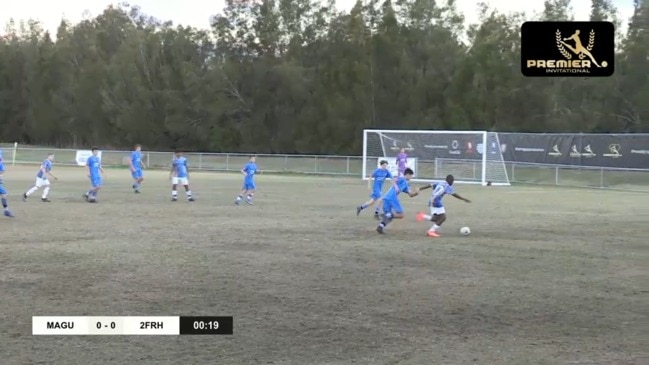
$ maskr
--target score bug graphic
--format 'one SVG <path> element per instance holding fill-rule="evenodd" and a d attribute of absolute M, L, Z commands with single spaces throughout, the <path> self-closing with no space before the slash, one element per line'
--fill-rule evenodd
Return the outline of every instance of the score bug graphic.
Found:
<path fill-rule="evenodd" d="M 78 316 L 64 317 L 60 316 L 48 317 L 34 316 L 32 320 L 32 335 L 39 335 L 233 335 L 233 316 L 193 316 L 137 317 L 133 316 L 127 317 L 84 317 Z"/>

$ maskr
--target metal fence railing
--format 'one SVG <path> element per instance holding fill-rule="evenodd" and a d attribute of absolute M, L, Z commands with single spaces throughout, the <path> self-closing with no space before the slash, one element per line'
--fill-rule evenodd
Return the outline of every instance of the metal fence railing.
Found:
<path fill-rule="evenodd" d="M 605 188 L 649 192 L 649 169 L 618 169 L 602 167 L 593 167 L 505 162 L 508 178 L 511 183 L 551 185 L 574 187 Z M 257 155 L 260 168 L 267 172 L 348 176 L 361 177 L 363 161 L 361 156 L 284 155 L 270 154 Z M 60 149 L 29 147 L 20 147 L 13 145 L 0 145 L 5 163 L 20 164 L 40 164 L 49 151 L 56 154 L 56 165 L 76 165 L 76 149 Z M 239 171 L 248 160 L 249 155 L 234 153 L 185 153 L 191 168 L 195 170 L 212 171 Z M 151 152 L 143 151 L 143 161 L 147 167 L 165 169 L 170 168 L 172 152 Z M 130 151 L 104 151 L 102 153 L 102 165 L 109 167 L 127 167 Z"/>
<path fill-rule="evenodd" d="M 355 156 L 296 155 L 256 154 L 265 172 L 286 173 L 315 174 L 360 176 L 362 169 L 362 158 Z M 48 153 L 55 153 L 56 165 L 77 165 L 76 159 L 77 149 L 59 149 L 28 147 L 3 147 L 5 163 L 11 161 L 12 164 L 40 164 Z M 184 155 L 187 159 L 191 169 L 207 171 L 239 171 L 249 159 L 249 155 L 233 153 L 185 153 Z M 145 166 L 149 168 L 170 168 L 172 159 L 172 152 L 155 152 L 143 151 L 142 156 Z M 131 151 L 120 151 L 102 150 L 102 165 L 106 167 L 127 167 Z"/>

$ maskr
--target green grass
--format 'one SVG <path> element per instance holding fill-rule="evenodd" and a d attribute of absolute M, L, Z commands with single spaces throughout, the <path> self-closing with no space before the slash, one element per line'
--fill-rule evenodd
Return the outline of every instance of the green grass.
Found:
<path fill-rule="evenodd" d="M 18 166 L 7 171 L 5 182 L 16 219 L 0 219 L 0 290 L 2 294 L 0 348 L 3 364 L 299 364 L 621 364 L 648 361 L 643 325 L 646 321 L 647 204 L 645 194 L 551 188 L 457 186 L 458 192 L 474 201 L 470 205 L 447 197 L 448 220 L 439 239 L 425 237 L 427 224 L 414 221 L 415 212 L 425 209 L 427 197 L 402 198 L 407 218 L 390 224 L 386 236 L 377 235 L 371 211 L 356 216 L 354 207 L 369 195 L 366 184 L 356 179 L 259 175 L 255 207 L 232 205 L 241 183 L 240 175 L 196 172 L 190 178 L 197 202 L 169 202 L 170 188 L 165 171 L 148 171 L 141 195 L 133 194 L 127 170 L 108 170 L 99 204 L 87 204 L 80 198 L 87 185 L 84 168 L 55 168 L 60 180 L 53 184 L 50 203 L 41 203 L 36 194 L 24 204 L 19 195 L 33 183 L 35 166 Z M 142 316 L 233 315 L 234 337 L 193 336 L 67 337 L 30 336 L 32 315 Z M 464 225 L 471 226 L 472 236 L 464 237 L 457 232 Z"/>

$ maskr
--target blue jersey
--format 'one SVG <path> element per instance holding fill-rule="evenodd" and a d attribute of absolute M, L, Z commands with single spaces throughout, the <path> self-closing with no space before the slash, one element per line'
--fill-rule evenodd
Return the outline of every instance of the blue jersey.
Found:
<path fill-rule="evenodd" d="M 384 198 L 386 200 L 395 200 L 401 192 L 406 193 L 410 193 L 408 181 L 403 177 L 399 177 L 396 182 L 396 186 L 391 187 L 390 189 L 386 194 Z"/>
<path fill-rule="evenodd" d="M 374 177 L 373 190 L 376 191 L 381 191 L 383 187 L 384 183 L 386 179 L 392 179 L 393 177 L 389 170 L 381 168 L 377 168 L 372 174 L 373 179 Z"/>
<path fill-rule="evenodd" d="M 131 162 L 134 169 L 139 170 L 142 168 L 142 156 L 140 151 L 133 151 L 131 155 Z"/>
<path fill-rule="evenodd" d="M 175 157 L 172 162 L 172 165 L 175 170 L 176 176 L 177 177 L 182 178 L 186 178 L 188 177 L 188 173 L 187 160 L 185 157 L 181 156 L 182 157 Z"/>
<path fill-rule="evenodd" d="M 435 208 L 440 208 L 444 206 L 442 201 L 443 197 L 447 194 L 454 194 L 455 192 L 453 187 L 446 182 L 441 182 L 437 183 L 430 184 L 433 190 L 429 204 Z"/>
<path fill-rule="evenodd" d="M 258 169 L 256 163 L 250 162 L 248 162 L 244 167 L 242 170 L 246 174 L 244 178 L 244 180 L 248 182 L 252 182 L 254 180 L 254 176 L 258 171 Z"/>
<path fill-rule="evenodd" d="M 47 174 L 51 171 L 53 163 L 49 159 L 45 159 L 42 165 L 37 174 L 37 177 L 43 179 L 47 179 Z"/>
<path fill-rule="evenodd" d="M 92 177 L 96 177 L 100 176 L 101 162 L 99 157 L 93 155 L 93 156 L 88 157 L 86 166 L 90 167 L 89 168 L 89 172 Z"/>
<path fill-rule="evenodd" d="M 1 157 L 1 154 L 0 157 L 0 183 L 2 180 L 2 175 L 5 171 L 5 167 L 3 161 Z"/>

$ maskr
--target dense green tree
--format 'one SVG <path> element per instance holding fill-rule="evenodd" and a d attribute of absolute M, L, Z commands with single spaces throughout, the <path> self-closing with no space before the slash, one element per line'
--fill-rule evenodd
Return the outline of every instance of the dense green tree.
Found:
<path fill-rule="evenodd" d="M 540 14 L 503 14 L 482 4 L 479 24 L 466 24 L 453 1 L 413 0 L 359 0 L 349 12 L 336 11 L 333 0 L 270 0 L 254 2 L 227 0 L 223 13 L 213 16 L 210 29 L 196 29 L 149 17 L 137 7 L 109 7 L 98 16 L 73 25 L 63 19 L 55 36 L 43 30 L 37 21 L 9 22 L 0 41 L 0 141 L 72 147 L 93 145 L 122 148 L 139 142 L 152 149 L 184 148 L 190 150 L 303 153 L 359 154 L 361 146 L 361 131 L 365 128 L 417 129 L 476 129 L 542 132 L 649 132 L 649 13 L 645 0 L 636 0 L 634 16 L 628 20 L 628 34 L 618 34 L 615 76 L 607 78 L 524 78 L 520 72 L 520 24 L 526 20 L 573 20 L 570 0 L 547 0 Z M 591 19 L 623 23 L 610 0 L 591 0 Z"/>

